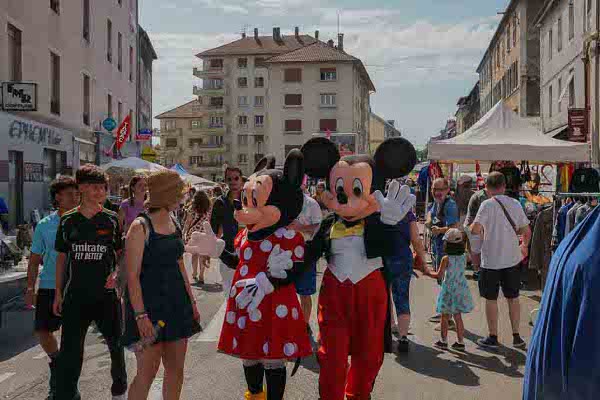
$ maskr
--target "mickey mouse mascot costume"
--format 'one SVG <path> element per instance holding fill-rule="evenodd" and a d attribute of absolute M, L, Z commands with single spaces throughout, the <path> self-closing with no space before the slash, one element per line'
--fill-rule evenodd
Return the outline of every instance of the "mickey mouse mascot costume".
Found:
<path fill-rule="evenodd" d="M 223 249 L 223 243 L 214 236 L 209 226 L 205 228 L 207 233 L 194 232 L 186 251 L 219 258 L 227 265 L 236 269 L 227 303 L 226 313 L 218 346 L 219 351 L 241 358 L 248 387 L 245 399 L 264 400 L 263 381 L 266 377 L 267 400 L 282 400 L 286 383 L 286 372 L 285 361 L 310 355 L 312 351 L 302 311 L 292 282 L 294 274 L 302 272 L 304 263 L 304 239 L 300 232 L 286 229 L 300 214 L 304 200 L 301 185 L 304 174 L 302 153 L 297 149 L 291 151 L 286 159 L 283 171 L 275 169 L 275 158 L 268 157 L 261 160 L 243 188 L 241 201 L 235 204 L 235 219 L 247 227 L 234 239 L 235 255 Z"/>
<path fill-rule="evenodd" d="M 389 300 L 390 296 L 381 257 L 393 254 L 393 242 L 387 239 L 386 231 L 401 221 L 414 205 L 416 200 L 407 186 L 400 188 L 398 181 L 392 181 L 386 198 L 381 192 L 387 180 L 401 177 L 409 173 L 416 163 L 415 148 L 403 138 L 388 139 L 379 146 L 373 157 L 365 155 L 340 156 L 336 145 L 328 139 L 319 137 L 309 140 L 302 148 L 306 175 L 315 178 L 326 178 L 329 191 L 324 196 L 325 204 L 332 213 L 322 223 L 319 231 L 307 249 L 307 262 L 325 256 L 328 266 L 323 278 L 319 296 L 318 315 L 320 334 L 320 345 L 318 356 L 320 366 L 319 391 L 321 400 L 363 400 L 370 399 L 375 380 L 383 363 L 384 351 L 391 352 L 391 338 Z M 348 356 L 352 357 L 348 369 Z"/>

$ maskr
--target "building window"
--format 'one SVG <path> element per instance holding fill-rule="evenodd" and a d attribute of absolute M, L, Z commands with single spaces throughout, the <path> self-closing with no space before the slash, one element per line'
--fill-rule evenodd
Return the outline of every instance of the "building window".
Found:
<path fill-rule="evenodd" d="M 558 52 L 562 51 L 563 39 L 563 35 L 562 18 L 558 18 L 557 37 L 557 48 Z"/>
<path fill-rule="evenodd" d="M 333 132 L 337 131 L 337 120 L 335 119 L 320 119 L 319 123 L 321 132 L 326 132 L 328 131 Z"/>
<path fill-rule="evenodd" d="M 90 112 L 91 106 L 90 101 L 91 97 L 90 88 L 90 77 L 84 74 L 83 77 L 83 111 L 82 118 L 83 122 L 86 126 L 90 126 Z"/>
<path fill-rule="evenodd" d="M 255 77 L 255 88 L 260 88 L 264 87 L 264 77 Z"/>
<path fill-rule="evenodd" d="M 50 0 L 50 7 L 56 14 L 60 14 L 60 9 L 59 0 Z"/>
<path fill-rule="evenodd" d="M 300 94 L 285 94 L 284 103 L 285 106 L 301 106 L 302 104 L 302 95 Z"/>
<path fill-rule="evenodd" d="M 55 114 L 60 115 L 60 57 L 52 52 L 50 53 L 51 81 L 51 85 L 50 92 L 51 90 L 50 109 L 51 113 Z"/>
<path fill-rule="evenodd" d="M 120 32 L 118 32 L 118 43 L 117 41 L 118 47 L 118 54 L 117 67 L 119 71 L 122 71 L 122 33 Z"/>
<path fill-rule="evenodd" d="M 255 68 L 266 68 L 267 66 L 265 60 L 265 58 L 261 57 L 257 57 L 255 60 Z"/>
<path fill-rule="evenodd" d="M 213 60 L 209 60 L 209 69 L 223 70 L 223 59 L 211 59 Z"/>
<path fill-rule="evenodd" d="M 263 127 L 264 125 L 264 115 L 257 115 L 256 114 L 254 123 L 255 127 Z"/>
<path fill-rule="evenodd" d="M 121 101 L 118 102 L 117 113 L 117 120 L 119 124 L 122 122 L 123 112 L 123 105 Z"/>
<path fill-rule="evenodd" d="M 238 135 L 238 145 L 248 145 L 248 135 Z"/>
<path fill-rule="evenodd" d="M 569 83 L 569 107 L 572 108 L 576 107 L 575 88 L 575 78 L 573 75 Z"/>
<path fill-rule="evenodd" d="M 174 120 L 166 120 L 165 123 L 165 130 L 167 131 L 174 130 L 176 127 L 176 121 Z"/>
<path fill-rule="evenodd" d="M 189 159 L 189 165 L 200 165 L 202 162 L 202 156 L 190 156 Z"/>
<path fill-rule="evenodd" d="M 247 68 L 247 58 L 238 58 L 238 68 L 242 68 L 243 69 Z"/>
<path fill-rule="evenodd" d="M 285 120 L 285 132 L 301 132 L 302 130 L 302 120 L 298 119 L 293 119 L 295 120 Z"/>
<path fill-rule="evenodd" d="M 238 87 L 242 88 L 246 88 L 248 85 L 248 79 L 245 77 L 242 77 L 238 78 Z"/>
<path fill-rule="evenodd" d="M 211 116 L 210 119 L 210 123 L 209 127 L 212 128 L 222 128 L 224 125 L 224 118 L 219 116 Z"/>
<path fill-rule="evenodd" d="M 176 148 L 177 146 L 177 139 L 175 138 L 167 138 L 166 141 L 166 147 L 169 148 Z"/>
<path fill-rule="evenodd" d="M 574 18 L 575 20 L 574 11 L 574 5 L 572 1 L 569 5 L 569 40 L 573 39 L 575 34 L 574 29 Z"/>
<path fill-rule="evenodd" d="M 553 55 L 553 31 L 551 28 L 548 33 L 548 60 L 551 60 Z"/>
<path fill-rule="evenodd" d="M 512 34 L 513 38 L 513 47 L 515 47 L 517 42 L 517 34 L 518 20 L 517 16 L 514 17 Z"/>
<path fill-rule="evenodd" d="M 247 154 L 239 154 L 238 157 L 238 163 L 241 164 L 247 164 Z"/>
<path fill-rule="evenodd" d="M 223 97 L 210 97 L 209 106 L 209 108 L 220 109 L 222 109 L 224 104 L 224 102 Z"/>
<path fill-rule="evenodd" d="M 191 128 L 194 129 L 201 129 L 202 127 L 202 120 L 192 120 L 191 123 Z"/>
<path fill-rule="evenodd" d="M 129 52 L 129 81 L 132 82 L 133 82 L 133 78 L 135 69 L 134 56 L 134 48 L 131 46 L 130 45 Z"/>
<path fill-rule="evenodd" d="M 121 6 L 122 6 L 122 0 L 117 0 L 118 5 Z"/>
<path fill-rule="evenodd" d="M 321 68 L 320 71 L 320 80 L 323 81 L 336 81 L 337 79 L 337 73 L 336 68 Z"/>
<path fill-rule="evenodd" d="M 203 144 L 203 140 L 204 139 L 200 138 L 189 139 L 189 146 L 192 147 L 199 146 Z"/>
<path fill-rule="evenodd" d="M 285 145 L 284 148 L 285 155 L 288 155 L 293 149 L 297 149 L 300 150 L 301 148 L 301 146 L 295 145 Z"/>
<path fill-rule="evenodd" d="M 238 99 L 238 105 L 241 106 L 248 106 L 248 96 L 239 96 Z"/>
<path fill-rule="evenodd" d="M 107 37 L 106 35 L 107 41 L 107 45 L 106 49 L 107 53 L 107 61 L 112 64 L 112 23 L 110 19 L 108 19 L 107 22 Z"/>
<path fill-rule="evenodd" d="M 242 127 L 246 127 L 248 124 L 248 120 L 247 116 L 241 115 L 239 116 L 238 117 L 238 126 Z"/>
<path fill-rule="evenodd" d="M 592 0 L 587 0 L 586 5 L 587 3 L 587 16 L 586 20 L 584 24 L 586 28 L 586 32 L 587 31 L 592 29 L 592 10 L 593 6 L 592 4 Z"/>
<path fill-rule="evenodd" d="M 88 42 L 90 41 L 90 0 L 83 0 L 83 24 L 82 35 L 84 39 Z"/>
<path fill-rule="evenodd" d="M 562 112 L 562 78 L 559 78 L 558 81 L 558 92 L 559 96 L 558 101 L 558 111 L 559 113 Z"/>
<path fill-rule="evenodd" d="M 510 22 L 507 22 L 507 27 L 506 40 L 506 44 L 507 52 L 510 52 L 511 48 L 511 27 Z"/>
<path fill-rule="evenodd" d="M 321 107 L 336 107 L 336 94 L 321 94 L 320 97 L 320 103 Z"/>
<path fill-rule="evenodd" d="M 8 31 L 8 36 L 9 40 L 8 49 L 9 61 L 8 59 L 9 69 L 9 74 L 8 81 L 22 81 L 22 32 L 14 26 L 9 23 L 7 29 Z"/>
<path fill-rule="evenodd" d="M 284 70 L 284 82 L 301 82 L 302 80 L 302 70 L 299 68 L 289 68 Z"/>
<path fill-rule="evenodd" d="M 112 96 L 113 95 L 109 94 L 107 96 L 107 116 L 111 118 L 113 117 L 112 102 Z"/>
<path fill-rule="evenodd" d="M 264 105 L 264 96 L 255 96 L 254 106 L 257 107 L 263 107 Z"/>
<path fill-rule="evenodd" d="M 549 117 L 551 118 L 553 115 L 553 91 L 552 84 L 549 88 L 548 95 L 548 101 Z"/>

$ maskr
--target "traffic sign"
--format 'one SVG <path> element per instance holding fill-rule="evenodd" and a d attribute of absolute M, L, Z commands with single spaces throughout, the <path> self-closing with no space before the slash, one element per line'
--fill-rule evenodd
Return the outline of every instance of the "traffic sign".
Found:
<path fill-rule="evenodd" d="M 117 124 L 115 120 L 113 118 L 109 117 L 102 122 L 102 126 L 108 131 L 111 132 L 116 128 Z"/>

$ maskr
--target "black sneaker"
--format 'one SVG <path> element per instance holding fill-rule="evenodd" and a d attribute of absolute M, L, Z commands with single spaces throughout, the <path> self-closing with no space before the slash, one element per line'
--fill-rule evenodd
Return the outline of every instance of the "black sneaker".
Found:
<path fill-rule="evenodd" d="M 447 350 L 448 348 L 448 343 L 441 340 L 439 340 L 433 345 L 436 347 L 443 350 Z"/>
<path fill-rule="evenodd" d="M 477 344 L 483 347 L 490 348 L 498 348 L 500 345 L 496 336 L 488 336 L 487 338 L 483 339 L 478 339 Z"/>
<path fill-rule="evenodd" d="M 479 271 L 475 271 L 475 273 L 474 271 L 472 277 L 474 281 L 478 281 L 480 276 L 480 275 Z"/>
<path fill-rule="evenodd" d="M 513 347 L 520 349 L 525 349 L 527 345 L 525 341 L 519 336 L 521 335 L 515 334 L 517 335 L 513 335 Z"/>
<path fill-rule="evenodd" d="M 464 352 L 465 350 L 465 344 L 463 343 L 456 342 L 450 347 L 454 350 Z"/>
<path fill-rule="evenodd" d="M 398 341 L 398 353 L 408 353 L 409 351 L 409 343 L 410 343 L 407 337 L 405 336 Z"/>
<path fill-rule="evenodd" d="M 441 314 L 437 314 L 433 316 L 429 319 L 429 322 L 440 322 L 441 320 Z"/>

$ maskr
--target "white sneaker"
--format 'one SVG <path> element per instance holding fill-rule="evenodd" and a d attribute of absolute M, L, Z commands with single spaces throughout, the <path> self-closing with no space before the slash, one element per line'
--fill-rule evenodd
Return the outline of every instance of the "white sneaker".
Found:
<path fill-rule="evenodd" d="M 123 395 L 115 395 L 117 396 L 113 395 L 112 397 L 112 400 L 127 400 L 127 395 L 125 394 L 121 394 Z"/>

